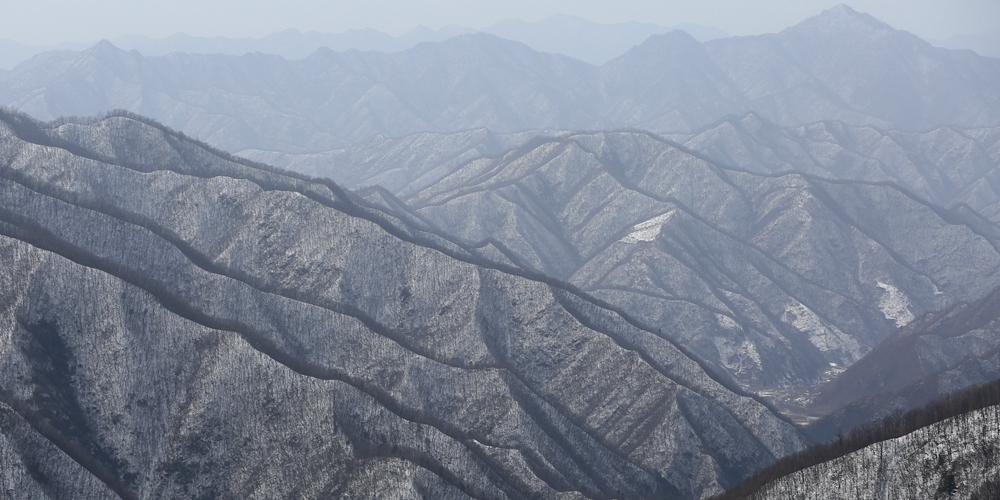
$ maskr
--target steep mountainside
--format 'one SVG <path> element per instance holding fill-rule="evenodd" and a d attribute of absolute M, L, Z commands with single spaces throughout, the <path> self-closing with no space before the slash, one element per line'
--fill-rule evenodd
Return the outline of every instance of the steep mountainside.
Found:
<path fill-rule="evenodd" d="M 583 238 L 597 239 L 598 243 L 583 243 L 602 247 L 645 224 L 651 242 L 656 232 L 656 210 L 653 201 L 624 187 L 612 168 L 590 154 L 555 153 L 547 155 L 537 152 L 563 143 L 577 149 L 600 135 L 556 133 L 504 135 L 475 130 L 453 134 L 419 134 L 395 140 L 380 137 L 353 147 L 314 156 L 245 151 L 240 154 L 313 175 L 329 176 L 353 188 L 380 184 L 417 210 L 413 217 L 473 241 L 493 241 L 510 246 L 509 256 L 522 264 L 567 278 L 589 259 L 605 263 L 606 253 L 584 258 L 577 249 Z M 619 139 L 643 134 L 608 134 L 617 138 L 618 149 L 632 151 L 634 163 L 650 169 L 675 169 L 677 164 L 700 165 L 703 170 L 749 171 L 744 184 L 772 183 L 797 171 L 822 184 L 838 185 L 815 178 L 859 182 L 874 191 L 882 189 L 871 184 L 901 185 L 918 197 L 953 208 L 949 211 L 932 208 L 947 223 L 961 221 L 991 242 L 1000 238 L 1000 229 L 974 211 L 979 209 L 994 216 L 1000 158 L 1000 129 L 967 129 L 941 128 L 925 133 L 890 131 L 829 121 L 795 128 L 775 126 L 751 113 L 739 119 L 728 119 L 695 135 L 671 136 L 696 154 L 686 153 L 682 147 L 650 136 L 630 142 Z M 827 404 L 821 409 L 811 408 L 811 398 L 794 391 L 779 391 L 778 397 L 797 400 L 788 409 L 815 417 L 838 409 Z M 856 299 L 884 315 L 893 299 L 890 290 L 875 283 L 881 293 Z M 595 206 L 613 221 L 603 225 L 569 223 L 575 210 L 590 214 Z M 832 251 L 832 261 L 813 271 L 818 282 L 833 278 L 847 257 Z M 857 359 L 836 354 L 817 361 L 816 369 L 836 363 L 823 377 L 833 376 Z M 508 168 L 520 172 L 492 184 L 478 180 L 467 183 L 471 171 L 495 173 Z M 866 352 L 897 324 L 874 324 L 858 328 L 879 331 L 875 338 L 861 343 L 859 352 Z M 825 429 L 833 434 L 874 417 L 867 414 L 855 422 L 837 418 L 838 424 Z M 780 262 L 793 261 L 822 250 L 822 246 L 776 257 Z M 982 284 L 971 297 L 980 298 L 997 283 L 989 278 L 972 278 Z M 707 189 L 706 198 L 727 199 L 723 178 L 716 179 L 723 190 Z M 380 190 L 370 190 L 366 193 L 397 209 L 403 204 L 386 198 Z M 580 200 L 599 192 L 603 193 L 590 201 L 567 207 L 564 200 L 574 198 L 575 189 Z M 907 408 L 927 402 L 936 392 L 891 408 Z M 604 186 L 603 190 L 565 183 L 573 179 Z M 615 219 L 609 216 L 625 206 L 625 212 L 645 214 Z M 956 304 L 935 290 L 941 309 Z M 675 150 L 671 161 L 654 160 L 663 150 Z M 635 280 L 621 279 L 617 286 L 636 290 Z M 698 328 L 715 329 L 716 320 L 707 317 Z M 935 310 L 931 300 L 909 313 Z M 954 269 L 961 259 L 937 255 Z M 688 192 L 702 193 L 704 187 L 693 183 Z M 673 178 L 673 189 L 683 191 L 683 182 Z M 894 250 L 905 255 L 905 237 Z M 895 211 L 871 205 L 875 214 Z M 812 210 L 808 219 L 830 217 Z M 519 147 L 499 153 L 497 149 L 514 144 Z M 659 279 L 669 283 L 674 277 L 664 273 Z M 880 245 L 877 233 L 867 245 Z M 958 379 L 945 392 L 962 386 Z M 745 253 L 738 247 L 729 247 L 738 255 Z M 781 313 L 781 321 L 797 319 Z M 746 367 L 731 359 L 739 371 Z M 610 174 L 595 181 L 600 171 Z M 927 245 L 927 241 L 914 241 L 915 246 Z M 648 312 L 648 304 L 635 306 Z"/>
<path fill-rule="evenodd" d="M 977 219 L 931 205 L 888 184 L 826 180 L 802 174 L 764 175 L 723 167 L 649 134 L 623 132 L 540 139 L 498 157 L 473 160 L 429 187 L 400 198 L 416 218 L 490 252 L 497 248 L 518 265 L 564 279 L 637 317 L 669 338 L 676 338 L 746 388 L 780 397 L 774 390 L 814 384 L 834 375 L 860 358 L 896 328 L 923 313 L 982 298 L 997 286 L 1000 261 L 996 227 Z M 374 188 L 363 193 L 385 201 L 387 194 Z"/>
<path fill-rule="evenodd" d="M 1000 60 L 980 57 L 970 52 L 939 49 L 842 5 L 774 35 L 719 39 L 702 44 L 681 30 L 655 36 L 601 67 L 566 57 L 540 53 L 524 45 L 483 34 L 461 36 L 439 43 L 423 43 L 397 54 L 322 49 L 299 62 L 258 54 L 241 56 L 173 55 L 153 58 L 119 50 L 106 42 L 81 53 L 47 53 L 24 63 L 0 79 L 0 102 L 44 119 L 75 115 L 94 115 L 117 107 L 143 113 L 232 152 L 247 149 L 313 153 L 360 143 L 375 134 L 397 137 L 418 132 L 453 132 L 482 127 L 501 133 L 543 129 L 581 130 L 637 128 L 659 132 L 694 132 L 725 117 L 755 111 L 773 123 L 792 126 L 827 119 L 913 130 L 949 125 L 973 127 L 1000 126 Z"/>
<path fill-rule="evenodd" d="M 905 188 L 933 203 L 948 207 L 965 205 L 996 222 L 1000 222 L 1000 127 L 970 129 L 943 127 L 923 132 L 884 130 L 870 126 L 851 126 L 842 122 L 825 121 L 798 127 L 779 127 L 752 113 L 740 118 L 730 118 L 693 135 L 675 135 L 670 138 L 722 164 L 761 173 L 801 172 L 828 178 L 892 183 Z"/>
<path fill-rule="evenodd" d="M 372 186 L 380 186 L 399 196 L 406 196 L 431 185 L 473 160 L 500 155 L 524 144 L 541 135 L 560 135 L 556 133 L 540 131 L 515 134 L 499 134 L 482 128 L 450 134 L 419 133 L 395 139 L 379 135 L 361 143 L 344 148 L 318 153 L 284 153 L 251 149 L 240 151 L 238 156 L 312 176 L 329 178 L 350 189 Z"/>
<path fill-rule="evenodd" d="M 850 454 L 789 475 L 770 483 L 750 498 L 757 500 L 855 499 L 859 498 L 906 499 L 924 498 L 929 499 L 958 498 L 981 500 L 995 499 L 1000 492 L 1000 432 L 1000 405 L 986 408 L 957 416 L 934 425 L 922 428 L 899 438 L 876 443 Z"/>
<path fill-rule="evenodd" d="M 968 386 L 1000 379 L 1000 287 L 985 298 L 972 304 L 958 304 L 944 311 L 927 314 L 896 332 L 819 392 L 814 401 L 809 405 L 811 410 L 820 414 L 832 413 L 810 426 L 809 432 L 819 440 L 829 440 L 838 433 L 894 412 L 919 407 L 935 399 Z"/>
<path fill-rule="evenodd" d="M 209 497 L 252 498 L 299 497 L 569 498 L 694 497 L 715 492 L 803 444 L 796 430 L 754 399 L 734 393 L 663 336 L 556 281 L 476 258 L 470 251 L 359 202 L 332 183 L 312 182 L 226 157 L 156 125 L 123 115 L 47 128 L 6 112 L 0 125 L 0 294 L 0 399 L 5 426 L 0 447 L 4 474 L 31 490 L 81 498 L 107 496 L 106 486 L 123 498 Z M 67 462 L 47 441 L 74 460 Z"/>

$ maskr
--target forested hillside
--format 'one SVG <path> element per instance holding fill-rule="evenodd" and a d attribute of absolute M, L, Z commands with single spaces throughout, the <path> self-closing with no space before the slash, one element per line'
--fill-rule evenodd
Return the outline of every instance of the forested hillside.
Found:
<path fill-rule="evenodd" d="M 901 499 L 920 498 L 967 498 L 981 500 L 996 498 L 1000 490 L 1000 385 L 1000 380 L 979 386 L 975 386 L 932 402 L 921 408 L 893 415 L 860 427 L 827 443 L 811 447 L 784 458 L 714 499 L 719 500 L 750 498 L 758 499 L 867 498 Z"/>
<path fill-rule="evenodd" d="M 121 115 L 49 128 L 8 112 L 0 125 L 0 153 L 3 159 L 0 225 L 4 279 L 2 402 L 11 427 L 3 446 L 7 473 L 36 494 L 98 496 L 107 487 L 123 498 L 167 497 L 338 496 L 381 498 L 399 495 L 472 498 L 699 496 L 717 491 L 805 443 L 797 430 L 755 399 L 732 391 L 671 342 L 565 284 L 494 265 L 445 240 L 424 235 L 391 215 L 365 206 L 331 182 L 314 182 L 236 160 L 152 123 Z M 105 484 L 99 486 L 51 449 L 26 446 L 45 437 Z M 13 434 L 27 424 L 38 436 Z"/>

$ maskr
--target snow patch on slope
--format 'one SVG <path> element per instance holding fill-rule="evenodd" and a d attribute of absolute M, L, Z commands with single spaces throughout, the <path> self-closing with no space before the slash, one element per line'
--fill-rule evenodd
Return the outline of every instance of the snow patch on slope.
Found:
<path fill-rule="evenodd" d="M 860 344 L 853 338 L 845 334 L 835 326 L 826 324 L 817 314 L 804 305 L 794 300 L 785 309 L 781 319 L 809 337 L 809 341 L 822 352 L 838 351 L 847 356 L 850 361 L 855 361 L 862 356 Z"/>
<path fill-rule="evenodd" d="M 727 330 L 735 330 L 739 328 L 739 324 L 732 318 L 726 315 L 717 313 L 716 316 L 718 324 L 723 328 Z"/>
<path fill-rule="evenodd" d="M 915 317 L 910 310 L 912 305 L 908 298 L 897 288 L 890 284 L 878 281 L 877 286 L 884 290 L 879 306 L 884 316 L 889 320 L 895 321 L 897 327 L 901 327 L 912 321 Z"/>
<path fill-rule="evenodd" d="M 659 234 L 663 225 L 667 223 L 676 210 L 671 211 L 633 226 L 632 231 L 620 241 L 631 244 L 643 241 L 654 241 Z"/>
<path fill-rule="evenodd" d="M 720 355 L 723 365 L 730 370 L 737 376 L 747 376 L 755 372 L 759 373 L 762 369 L 762 361 L 760 355 L 753 342 L 746 340 L 741 341 L 724 336 L 717 336 L 712 339 Z"/>

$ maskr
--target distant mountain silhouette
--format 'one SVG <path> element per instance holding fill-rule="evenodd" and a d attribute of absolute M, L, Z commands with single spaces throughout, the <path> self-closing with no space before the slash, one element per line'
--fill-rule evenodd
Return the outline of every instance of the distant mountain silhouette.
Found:
<path fill-rule="evenodd" d="M 726 37 L 726 33 L 720 30 L 692 24 L 682 24 L 671 27 L 665 27 L 650 23 L 630 22 L 611 24 L 602 24 L 575 16 L 563 15 L 554 15 L 536 22 L 526 22 L 522 20 L 506 20 L 495 23 L 483 29 L 484 33 L 492 34 L 509 40 L 521 42 L 539 51 L 566 55 L 593 64 L 602 64 L 621 55 L 634 46 L 638 45 L 650 36 L 677 30 L 685 31 L 701 42 Z"/>
<path fill-rule="evenodd" d="M 6 492 L 41 498 L 704 498 L 808 444 L 1000 374 L 1000 60 L 936 47 L 840 5 L 776 34 L 708 39 L 648 24 L 603 25 L 567 16 L 490 27 L 524 43 L 485 33 L 421 29 L 400 38 L 364 30 L 335 36 L 288 31 L 260 40 L 173 38 L 118 40 L 147 54 L 105 41 L 81 51 L 44 51 L 0 77 L 0 134 L 0 480 Z M 835 461 L 801 472 L 772 490 L 782 499 L 808 480 L 821 494 L 858 484 L 954 493 L 961 470 L 992 472 L 964 462 L 999 454 L 971 440 L 959 458 L 947 437 L 955 428 L 938 420 L 941 432 L 878 434 L 894 441 L 857 441 Z M 922 484 L 879 472 L 897 463 L 921 464 Z M 231 55 L 175 53 L 171 47 L 225 51 Z M 988 495 L 997 484 L 968 482 Z"/>
<path fill-rule="evenodd" d="M 972 50 L 980 55 L 989 57 L 1000 58 L 1000 30 L 995 30 L 973 35 L 959 35 L 948 38 L 944 40 L 928 40 L 936 46 L 956 50 Z"/>
<path fill-rule="evenodd" d="M 526 44 L 539 51 L 562 54 L 598 65 L 622 54 L 651 35 L 681 28 L 702 41 L 729 36 L 718 29 L 687 23 L 669 27 L 637 22 L 611 24 L 603 24 L 568 15 L 554 15 L 535 23 L 512 19 L 497 22 L 481 30 L 455 25 L 433 29 L 421 25 L 397 37 L 371 28 L 349 30 L 337 34 L 289 29 L 258 38 L 204 37 L 179 33 L 162 38 L 134 35 L 119 36 L 110 40 L 114 45 L 127 51 L 136 50 L 145 56 L 160 56 L 172 53 L 242 55 L 258 52 L 295 60 L 304 58 L 320 48 L 342 51 L 353 50 L 391 53 L 409 49 L 422 42 L 440 42 L 452 37 L 481 31 Z M 55 50 L 84 50 L 93 44 L 63 43 L 54 46 L 30 45 L 0 39 L 0 70 L 9 69 L 39 53 Z"/>
<path fill-rule="evenodd" d="M 565 56 L 540 53 L 522 44 L 482 34 L 462 36 L 392 54 L 321 49 L 299 62 L 260 54 L 233 56 L 174 54 L 156 58 L 119 50 L 105 41 L 86 52 L 42 54 L 18 67 L 0 80 L 0 102 L 45 119 L 66 115 L 90 115 L 118 107 L 139 112 L 233 152 L 248 148 L 288 152 L 318 152 L 361 142 L 376 134 L 398 137 L 418 132 L 450 132 L 485 127 L 499 133 L 546 129 L 590 129 L 639 128 L 661 133 L 696 131 L 725 117 L 753 111 L 775 124 L 793 126 L 829 119 L 907 130 L 923 130 L 947 125 L 971 127 L 1000 125 L 1000 60 L 936 48 L 908 33 L 899 31 L 842 5 L 774 35 L 718 39 L 702 44 L 682 31 L 654 36 L 599 68 Z"/>

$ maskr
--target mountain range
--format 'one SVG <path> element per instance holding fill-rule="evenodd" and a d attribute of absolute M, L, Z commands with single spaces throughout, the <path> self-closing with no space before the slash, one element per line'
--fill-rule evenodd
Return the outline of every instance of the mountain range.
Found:
<path fill-rule="evenodd" d="M 623 53 L 652 35 L 665 33 L 677 29 L 684 30 L 700 41 L 728 37 L 721 30 L 688 23 L 667 27 L 647 23 L 631 22 L 612 24 L 599 23 L 575 16 L 557 14 L 535 22 L 513 19 L 496 22 L 480 30 L 454 25 L 433 29 L 421 26 L 396 37 L 371 28 L 349 30 L 337 34 L 289 29 L 259 38 L 203 37 L 178 33 L 161 39 L 144 36 L 118 36 L 109 41 L 125 50 L 136 50 L 146 56 L 160 56 L 173 53 L 243 55 L 257 52 L 276 55 L 293 60 L 304 58 L 322 47 L 337 51 L 357 50 L 361 51 L 400 52 L 423 42 L 440 42 L 455 36 L 480 32 L 527 44 L 535 50 L 565 55 L 594 64 L 601 64 Z M 10 69 L 37 54 L 55 50 L 82 51 L 93 45 L 67 42 L 52 46 L 22 44 L 9 40 L 0 40 L 0 69 Z"/>
<path fill-rule="evenodd" d="M 892 185 L 824 179 L 798 173 L 762 175 L 718 165 L 654 137 L 642 133 L 584 134 L 541 142 L 494 159 L 471 161 L 450 175 L 400 201 L 439 232 L 450 233 L 475 246 L 497 246 L 515 263 L 568 281 L 662 329 L 683 336 L 681 341 L 744 387 L 756 391 L 810 384 L 856 361 L 883 338 L 917 314 L 988 294 L 995 285 L 998 260 L 996 227 L 975 218 L 932 206 Z"/>
<path fill-rule="evenodd" d="M 289 496 L 309 484 L 308 495 L 391 495 L 418 492 L 440 497 L 525 498 L 567 492 L 594 498 L 664 495 L 699 496 L 730 483 L 804 443 L 797 430 L 761 403 L 720 383 L 684 350 L 573 286 L 488 261 L 363 203 L 331 183 L 314 182 L 252 165 L 206 148 L 164 128 L 125 115 L 46 128 L 18 115 L 5 115 L 2 128 L 3 180 L 2 232 L 5 290 L 3 384 L 8 417 L 52 442 L 123 498 L 190 496 Z M 94 484 L 50 482 L 38 469 L 57 466 L 53 450 L 7 446 L 31 486 L 62 494 Z M 583 373 L 605 383 L 578 384 Z M 41 437 L 7 436 L 23 445 Z M 56 471 L 66 481 L 82 474 Z M 392 268 L 393 276 L 371 277 Z M 371 475 L 391 477 L 373 484 Z"/>
<path fill-rule="evenodd" d="M 500 134 L 543 129 L 586 130 L 637 128 L 658 133 L 691 133 L 733 115 L 752 112 L 777 125 L 796 126 L 830 119 L 917 132 L 940 126 L 977 127 L 1000 126 L 1000 60 L 936 48 L 908 33 L 900 31 L 842 5 L 774 35 L 726 38 L 700 43 L 681 30 L 655 36 L 599 67 L 568 57 L 537 52 L 522 44 L 483 34 L 465 35 L 392 54 L 322 49 L 297 62 L 265 54 L 237 56 L 173 54 L 156 58 L 120 50 L 106 41 L 82 53 L 46 53 L 20 65 L 0 79 L 0 102 L 46 120 L 64 116 L 90 116 L 119 107 L 151 117 L 226 150 L 259 149 L 290 153 L 315 153 L 356 144 L 378 133 L 393 138 L 420 132 L 446 133 L 484 127 Z"/>
<path fill-rule="evenodd" d="M 296 61 L 272 54 L 141 54 L 104 42 L 82 52 L 43 52 L 0 77 L 0 295 L 0 485 L 38 498 L 314 498 L 706 498 L 795 453 L 1000 375 L 1000 60 L 937 47 L 842 5 L 776 34 L 697 41 L 683 30 L 645 36 L 655 25 L 608 25 L 596 40 L 644 41 L 605 63 L 593 64 L 488 34 L 464 34 L 391 53 L 321 48 Z M 763 498 L 866 487 L 915 493 L 929 486 L 844 471 L 881 470 L 946 455 L 926 481 L 942 481 L 993 434 L 957 441 L 954 432 L 995 419 L 994 410 L 933 425 L 777 481 Z M 555 17 L 533 25 L 511 22 L 494 27 L 523 37 L 586 32 L 577 18 Z"/>

